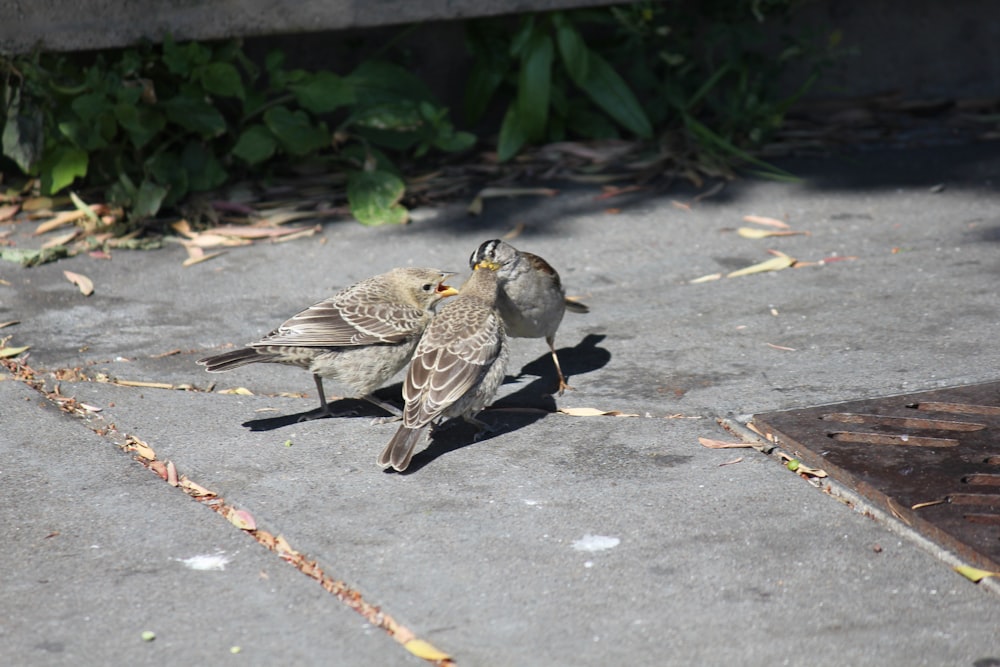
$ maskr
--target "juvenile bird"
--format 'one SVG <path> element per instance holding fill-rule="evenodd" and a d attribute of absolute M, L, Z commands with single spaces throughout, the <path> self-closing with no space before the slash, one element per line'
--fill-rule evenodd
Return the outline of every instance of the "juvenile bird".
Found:
<path fill-rule="evenodd" d="M 309 419 L 332 414 L 323 389 L 323 378 L 335 379 L 352 389 L 360 397 L 380 407 L 398 418 L 402 414 L 397 408 L 374 397 L 371 393 L 405 366 L 432 316 L 432 308 L 440 299 L 457 294 L 457 290 L 443 282 L 454 273 L 426 268 L 397 268 L 353 285 L 293 316 L 263 338 L 247 347 L 197 360 L 210 372 L 221 372 L 252 363 L 279 363 L 305 368 L 313 374 L 320 401 L 319 413 L 302 419 Z"/>
<path fill-rule="evenodd" d="M 512 337 L 539 338 L 544 337 L 550 349 L 558 376 L 558 394 L 562 395 L 566 389 L 573 389 L 565 380 L 554 345 L 555 335 L 567 310 L 578 313 L 587 313 L 590 309 L 583 304 L 567 299 L 558 274 L 552 266 L 539 256 L 519 250 L 499 239 L 493 239 L 482 243 L 470 257 L 470 266 L 483 261 L 490 261 L 501 265 L 498 274 L 501 290 L 497 303 L 507 334 Z"/>
<path fill-rule="evenodd" d="M 377 465 L 403 471 L 409 466 L 414 449 L 428 425 L 453 417 L 461 417 L 484 431 L 487 425 L 473 417 L 492 399 L 503 380 L 507 365 L 508 347 L 502 320 L 496 308 L 498 290 L 497 271 L 500 267 L 496 262 L 482 261 L 474 266 L 472 275 L 460 289 L 460 295 L 444 305 L 434 317 L 417 346 L 403 385 L 404 408 L 403 423 L 377 459 Z"/>

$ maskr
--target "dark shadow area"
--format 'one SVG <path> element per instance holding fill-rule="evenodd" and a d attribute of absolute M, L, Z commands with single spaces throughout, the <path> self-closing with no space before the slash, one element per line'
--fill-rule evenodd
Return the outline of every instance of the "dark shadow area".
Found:
<path fill-rule="evenodd" d="M 453 419 L 433 429 L 426 448 L 414 455 L 409 467 L 402 474 L 414 473 L 439 457 L 467 446 L 484 442 L 498 436 L 524 428 L 542 419 L 557 409 L 552 393 L 558 384 L 550 353 L 547 353 L 522 367 L 518 375 L 506 378 L 505 383 L 512 382 L 526 375 L 536 375 L 540 376 L 517 391 L 496 401 L 476 417 L 489 425 L 489 430 L 478 435 L 474 426 L 460 419 Z M 597 346 L 606 336 L 590 333 L 574 347 L 561 348 L 557 350 L 564 372 L 571 384 L 572 376 L 588 373 L 604 367 L 611 360 L 611 353 L 605 348 Z"/>
<path fill-rule="evenodd" d="M 386 412 L 375 405 L 365 400 L 357 398 L 342 398 L 328 403 L 333 414 L 318 416 L 319 408 L 291 414 L 273 417 L 249 420 L 241 424 L 251 431 L 269 431 L 294 425 L 298 423 L 312 419 L 346 418 L 361 418 L 374 419 L 391 416 Z M 401 408 L 403 404 L 401 393 L 402 383 L 396 383 L 375 392 L 375 396 L 381 400 Z"/>

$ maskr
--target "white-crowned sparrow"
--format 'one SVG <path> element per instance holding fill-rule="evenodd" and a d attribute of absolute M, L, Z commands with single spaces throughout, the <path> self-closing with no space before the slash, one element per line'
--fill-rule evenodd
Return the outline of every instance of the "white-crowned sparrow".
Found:
<path fill-rule="evenodd" d="M 404 408 L 403 423 L 377 459 L 378 465 L 402 471 L 408 467 L 415 448 L 428 425 L 453 417 L 461 417 L 484 431 L 486 425 L 472 417 L 490 402 L 503 380 L 508 359 L 508 346 L 502 320 L 495 306 L 498 293 L 497 270 L 501 267 L 493 262 L 485 261 L 476 264 L 471 277 L 460 289 L 459 295 L 441 307 L 428 326 L 415 351 L 403 385 Z"/>
<path fill-rule="evenodd" d="M 457 294 L 457 290 L 443 283 L 453 273 L 427 268 L 398 268 L 359 282 L 293 316 L 263 338 L 247 347 L 197 360 L 210 372 L 221 372 L 252 363 L 270 362 L 296 366 L 307 369 L 313 374 L 321 406 L 317 417 L 331 414 L 324 392 L 322 378 L 335 379 L 352 389 L 356 394 L 398 417 L 402 414 L 398 409 L 375 398 L 371 393 L 403 368 L 411 356 L 422 333 L 433 315 L 432 308 L 440 299 Z"/>
<path fill-rule="evenodd" d="M 545 338 L 551 352 L 558 376 L 558 391 L 560 395 L 567 389 L 572 389 L 565 380 L 554 345 L 555 335 L 567 310 L 578 313 L 587 313 L 590 309 L 583 304 L 567 299 L 558 274 L 552 266 L 539 256 L 518 250 L 500 239 L 494 239 L 482 243 L 470 257 L 470 266 L 485 261 L 491 261 L 501 265 L 498 274 L 501 290 L 497 303 L 508 335 L 512 337 Z"/>

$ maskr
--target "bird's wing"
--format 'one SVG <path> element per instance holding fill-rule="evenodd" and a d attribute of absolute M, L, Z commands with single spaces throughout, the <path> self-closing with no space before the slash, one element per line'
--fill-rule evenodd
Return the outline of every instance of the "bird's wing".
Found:
<path fill-rule="evenodd" d="M 253 346 L 280 345 L 311 347 L 332 347 L 398 343 L 419 333 L 427 315 L 417 308 L 403 304 L 339 301 L 335 297 L 316 304 L 292 317 Z"/>
<path fill-rule="evenodd" d="M 406 403 L 404 411 L 404 424 L 415 428 L 429 423 L 476 386 L 500 353 L 503 334 L 501 321 L 496 311 L 490 311 L 485 317 L 462 321 L 462 327 L 452 332 L 437 331 L 440 335 L 425 335 L 417 347 L 403 386 L 403 395 Z"/>

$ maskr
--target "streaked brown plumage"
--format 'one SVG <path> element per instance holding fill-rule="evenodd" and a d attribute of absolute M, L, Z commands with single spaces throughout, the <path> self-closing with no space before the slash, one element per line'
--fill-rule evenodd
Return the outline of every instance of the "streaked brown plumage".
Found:
<path fill-rule="evenodd" d="M 558 374 L 558 391 L 560 395 L 567 389 L 573 389 L 565 380 L 554 345 L 555 335 L 567 310 L 578 313 L 586 313 L 590 311 L 586 305 L 567 299 L 558 274 L 552 266 L 539 256 L 519 250 L 499 239 L 482 242 L 470 258 L 470 267 L 485 260 L 498 263 L 500 267 L 498 274 L 501 290 L 497 303 L 497 307 L 502 316 L 507 334 L 512 337 L 545 338 Z"/>
<path fill-rule="evenodd" d="M 415 448 L 429 424 L 453 417 L 461 417 L 483 429 L 487 426 L 473 417 L 492 399 L 503 380 L 507 365 L 508 347 L 502 320 L 495 306 L 498 290 L 497 263 L 483 262 L 476 265 L 472 275 L 460 289 L 459 295 L 443 306 L 430 323 L 416 348 L 403 387 L 404 400 L 403 423 L 377 459 L 378 465 L 404 471 L 409 465 Z"/>
<path fill-rule="evenodd" d="M 313 374 L 321 404 L 318 416 L 330 415 L 323 388 L 323 378 L 335 379 L 352 389 L 359 396 L 379 406 L 397 417 L 401 414 L 398 409 L 375 398 L 372 393 L 405 366 L 432 316 L 432 308 L 440 299 L 458 292 L 443 282 L 452 273 L 426 268 L 397 268 L 353 285 L 295 315 L 259 341 L 244 348 L 197 360 L 210 372 L 221 372 L 252 363 L 279 363 L 305 368 Z"/>

